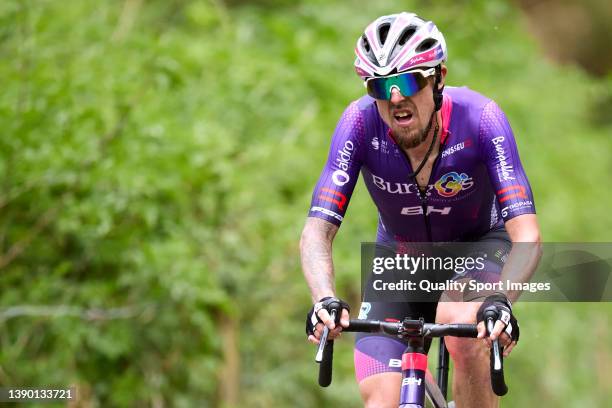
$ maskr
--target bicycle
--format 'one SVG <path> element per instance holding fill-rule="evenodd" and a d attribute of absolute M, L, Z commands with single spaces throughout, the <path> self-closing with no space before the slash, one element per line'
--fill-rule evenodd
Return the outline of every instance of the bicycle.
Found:
<path fill-rule="evenodd" d="M 446 401 L 448 380 L 449 358 L 443 339 L 444 336 L 476 338 L 478 333 L 475 324 L 438 324 L 426 323 L 421 319 L 416 320 L 407 318 L 400 322 L 392 322 L 373 320 L 350 320 L 348 327 L 342 330 L 346 332 L 385 333 L 404 339 L 408 339 L 409 343 L 402 355 L 402 377 L 399 408 L 424 408 L 426 399 L 435 408 L 453 408 L 455 403 Z M 333 359 L 333 340 L 327 341 L 329 330 L 325 326 L 315 359 L 320 364 L 319 371 L 319 385 L 326 387 L 331 384 Z M 492 388 L 496 395 L 503 396 L 509 391 L 505 382 L 503 370 L 503 349 L 496 340 L 492 344 L 490 363 Z M 427 356 L 424 350 L 424 339 L 440 337 L 437 376 L 437 382 L 433 382 L 431 377 L 426 376 L 427 368 Z M 494 308 L 488 308 L 484 314 L 487 333 L 491 332 L 498 317 Z M 335 320 L 336 310 L 331 310 L 331 317 Z"/>

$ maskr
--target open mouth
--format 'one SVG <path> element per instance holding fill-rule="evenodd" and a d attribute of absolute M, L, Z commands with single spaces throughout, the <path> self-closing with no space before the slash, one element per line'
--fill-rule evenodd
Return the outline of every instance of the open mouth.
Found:
<path fill-rule="evenodd" d="M 393 116 L 397 124 L 401 126 L 405 126 L 409 125 L 412 120 L 413 116 L 412 112 L 408 111 L 397 111 L 395 112 L 394 112 Z"/>

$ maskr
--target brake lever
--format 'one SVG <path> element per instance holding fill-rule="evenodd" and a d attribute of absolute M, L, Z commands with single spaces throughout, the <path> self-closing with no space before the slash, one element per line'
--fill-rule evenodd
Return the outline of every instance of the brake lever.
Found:
<path fill-rule="evenodd" d="M 324 326 L 323 333 L 322 333 L 320 341 L 315 358 L 316 363 L 321 363 L 323 359 L 324 350 L 327 343 L 327 339 L 329 334 L 329 330 L 327 326 L 325 324 Z M 336 314 L 336 310 L 331 310 L 330 315 L 331 319 L 335 322 Z"/>
<path fill-rule="evenodd" d="M 492 342 L 494 362 L 493 369 L 497 371 L 502 368 L 502 363 L 500 358 L 502 350 L 500 350 L 499 339 L 497 339 Z M 489 335 L 493 332 L 495 324 L 495 320 L 488 318 L 486 323 L 487 325 L 487 334 Z"/>
<path fill-rule="evenodd" d="M 498 338 L 492 342 L 492 349 L 490 355 L 491 385 L 493 390 L 496 395 L 501 396 L 507 394 L 508 390 L 504 377 L 503 364 L 503 348 L 499 343 L 499 338 Z M 487 334 L 490 335 L 494 329 L 496 317 L 490 315 L 486 317 L 486 322 Z"/>

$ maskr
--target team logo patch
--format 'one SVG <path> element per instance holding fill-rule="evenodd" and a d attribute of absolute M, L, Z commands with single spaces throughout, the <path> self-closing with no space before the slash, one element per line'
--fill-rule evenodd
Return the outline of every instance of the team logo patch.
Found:
<path fill-rule="evenodd" d="M 470 189 L 474 184 L 473 180 L 465 173 L 450 172 L 443 175 L 434 185 L 440 196 L 448 198 L 457 195 L 461 191 Z"/>

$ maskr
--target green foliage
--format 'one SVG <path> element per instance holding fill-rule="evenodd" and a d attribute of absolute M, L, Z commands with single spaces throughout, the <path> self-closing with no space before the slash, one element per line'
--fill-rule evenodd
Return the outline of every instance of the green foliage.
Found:
<path fill-rule="evenodd" d="M 504 1 L 381 2 L 254 2 L 206 0 L 72 2 L 6 1 L 0 5 L 0 73 L 4 85 L 0 101 L 0 177 L 0 290 L 0 386 L 78 385 L 82 400 L 95 406 L 223 406 L 225 385 L 239 390 L 238 403 L 247 406 L 360 406 L 348 340 L 337 345 L 333 388 L 319 390 L 312 353 L 303 336 L 303 317 L 310 299 L 299 268 L 298 240 L 313 186 L 326 158 L 330 135 L 341 111 L 364 91 L 352 70 L 354 42 L 367 23 L 378 15 L 411 8 L 439 23 L 450 49 L 448 84 L 466 85 L 496 99 L 510 117 L 534 191 L 544 238 L 549 241 L 607 240 L 611 226 L 608 211 L 611 138 L 609 117 L 598 112 L 598 102 L 610 100 L 611 78 L 594 80 L 573 67 L 557 68 L 543 59 L 513 6 Z M 603 406 L 612 393 L 605 362 L 610 362 L 610 307 L 598 305 L 528 305 L 519 305 L 526 335 L 508 364 L 510 385 L 519 392 L 507 396 L 508 406 Z M 359 244 L 373 239 L 377 214 L 361 184 L 355 192 L 347 218 L 335 242 L 338 291 L 356 305 L 359 297 Z M 232 353 L 239 353 L 239 378 L 222 377 Z M 236 322 L 229 333 L 221 329 L 223 321 Z M 231 347 L 230 336 L 238 336 L 238 350 Z"/>

